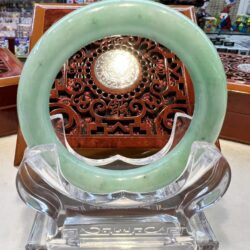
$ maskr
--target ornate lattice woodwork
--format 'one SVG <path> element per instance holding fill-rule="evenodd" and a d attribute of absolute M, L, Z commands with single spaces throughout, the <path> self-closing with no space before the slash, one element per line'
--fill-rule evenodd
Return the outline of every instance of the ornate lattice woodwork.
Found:
<path fill-rule="evenodd" d="M 221 53 L 220 56 L 224 65 L 225 70 L 228 80 L 228 103 L 227 112 L 224 123 L 221 133 L 221 137 L 223 138 L 250 144 L 250 136 L 249 132 L 250 124 L 250 77 L 249 69 L 250 63 L 250 56 L 236 55 L 238 54 Z"/>
<path fill-rule="evenodd" d="M 122 37 L 118 36 L 104 39 L 91 44 L 80 50 L 69 59 L 62 69 L 55 81 L 54 86 L 51 92 L 50 104 L 51 114 L 63 113 L 65 118 L 66 130 L 67 137 L 71 145 L 75 147 L 98 147 L 102 142 L 102 147 L 161 147 L 165 144 L 169 137 L 172 129 L 173 119 L 176 112 L 181 112 L 192 114 L 193 107 L 189 100 L 191 89 L 191 85 L 187 87 L 186 71 L 183 64 L 176 55 L 156 42 L 144 38 L 134 37 Z M 128 88 L 124 89 L 115 89 L 109 88 L 101 84 L 97 79 L 94 68 L 99 57 L 104 53 L 116 49 L 120 49 L 129 52 L 135 56 L 139 63 L 140 67 L 140 72 L 138 80 Z M 130 140 L 122 142 L 118 139 L 125 138 Z M 76 146 L 75 142 L 75 138 L 78 138 Z"/>
<path fill-rule="evenodd" d="M 233 54 L 227 53 L 220 53 L 220 56 L 224 66 L 225 72 L 227 76 L 228 81 L 233 84 L 240 84 L 249 85 L 250 87 L 250 56 L 246 56 Z M 246 70 L 243 69 L 245 68 Z"/>

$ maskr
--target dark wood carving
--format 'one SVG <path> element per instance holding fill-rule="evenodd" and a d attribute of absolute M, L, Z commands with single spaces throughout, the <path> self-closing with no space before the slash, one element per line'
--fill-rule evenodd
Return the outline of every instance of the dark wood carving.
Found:
<path fill-rule="evenodd" d="M 9 69 L 8 67 L 3 60 L 3 59 L 0 58 L 0 77 L 1 77 L 10 70 Z"/>
<path fill-rule="evenodd" d="M 0 121 L 1 119 L 0 128 L 0 136 L 5 136 L 11 134 L 16 133 L 17 129 L 17 121 L 16 102 L 17 86 L 22 67 L 22 65 L 20 61 L 16 59 L 14 55 L 7 49 L 0 49 Z"/>
<path fill-rule="evenodd" d="M 246 72 L 243 71 L 239 69 L 239 65 L 244 64 L 249 64 L 250 66 L 250 56 L 246 56 L 234 54 L 226 53 L 220 53 L 220 57 L 223 63 L 226 75 L 227 75 L 227 79 L 230 84 L 236 84 L 249 85 L 250 87 L 250 73 Z"/>
<path fill-rule="evenodd" d="M 21 72 L 22 66 L 21 62 L 7 49 L 4 48 L 0 48 L 0 87 L 18 83 L 16 81 L 19 77 Z M 6 79 L 9 77 L 11 79 Z"/>
<path fill-rule="evenodd" d="M 169 137 L 172 130 L 173 119 L 176 112 L 181 112 L 192 114 L 193 108 L 189 100 L 190 96 L 191 88 L 186 82 L 184 65 L 177 56 L 162 46 L 148 39 L 135 37 L 114 37 L 98 41 L 78 51 L 65 65 L 56 80 L 53 88 L 51 92 L 50 104 L 51 114 L 63 113 L 65 118 L 67 139 L 73 147 L 108 147 L 139 147 L 160 148 L 165 144 Z M 102 53 L 114 49 L 122 49 L 130 52 L 135 55 L 141 66 L 141 76 L 137 84 L 125 93 L 119 90 L 114 93 L 111 89 L 101 87 L 98 83 L 93 69 L 96 60 Z M 120 138 L 126 138 L 126 140 L 121 141 Z"/>
<path fill-rule="evenodd" d="M 236 141 L 245 143 L 250 144 L 250 135 L 249 131 L 250 125 L 250 73 L 244 72 L 239 70 L 238 67 L 241 64 L 250 64 L 250 56 L 245 56 L 233 54 L 226 53 L 221 53 L 220 56 L 224 65 L 226 74 L 228 79 L 228 103 L 227 112 L 224 123 L 221 133 L 220 137 Z"/>

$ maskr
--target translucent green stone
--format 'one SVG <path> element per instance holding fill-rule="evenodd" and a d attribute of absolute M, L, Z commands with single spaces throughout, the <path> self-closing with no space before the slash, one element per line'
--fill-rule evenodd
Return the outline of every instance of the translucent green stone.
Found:
<path fill-rule="evenodd" d="M 193 23 L 181 14 L 163 5 L 149 1 L 112 1 L 104 1 L 84 7 L 66 16 L 49 29 L 33 49 L 23 69 L 18 92 L 18 111 L 21 128 L 27 143 L 30 147 L 41 144 L 56 143 L 58 147 L 62 172 L 65 178 L 74 185 L 86 191 L 97 193 L 106 193 L 124 190 L 134 192 L 148 192 L 161 188 L 177 179 L 184 170 L 192 143 L 197 140 L 204 140 L 213 143 L 218 136 L 222 125 L 226 109 L 227 96 L 225 75 L 222 64 L 214 47 L 205 34 Z M 67 151 L 57 138 L 53 130 L 49 116 L 49 95 L 53 81 L 64 62 L 80 48 L 96 40 L 113 35 L 136 35 L 157 41 L 173 51 L 186 65 L 192 78 L 195 91 L 195 110 L 192 122 L 183 139 L 166 157 L 144 167 L 128 170 L 109 170 L 88 166 Z"/>

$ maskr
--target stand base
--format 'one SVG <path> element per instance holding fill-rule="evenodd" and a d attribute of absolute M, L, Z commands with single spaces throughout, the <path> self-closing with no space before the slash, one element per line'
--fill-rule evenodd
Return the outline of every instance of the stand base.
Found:
<path fill-rule="evenodd" d="M 84 216 L 84 215 L 62 218 L 64 222 L 62 227 L 57 228 L 56 221 L 43 214 L 37 212 L 26 248 L 26 250 L 76 250 L 89 249 L 93 250 L 104 249 L 140 249 L 160 250 L 164 249 L 179 250 L 217 250 L 219 245 L 203 212 L 195 214 L 191 219 L 188 219 L 180 213 L 176 216 L 164 214 L 141 216 L 105 216 L 101 217 L 95 216 Z"/>

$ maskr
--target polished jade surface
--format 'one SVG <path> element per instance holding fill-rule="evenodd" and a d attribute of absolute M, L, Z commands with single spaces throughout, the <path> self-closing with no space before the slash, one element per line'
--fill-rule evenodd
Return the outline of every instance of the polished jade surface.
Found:
<path fill-rule="evenodd" d="M 201 140 L 209 142 L 214 142 L 218 136 L 223 122 L 226 109 L 227 96 L 225 75 L 222 64 L 214 47 L 202 30 L 186 17 L 172 9 L 160 4 L 150 1 L 129 0 L 125 1 L 103 1 L 89 5 L 73 12 L 62 19 L 50 28 L 39 41 L 33 49 L 23 69 L 18 92 L 18 110 L 20 125 L 26 141 L 30 147 L 41 144 L 57 143 L 61 167 L 61 171 L 65 178 L 74 185 L 86 191 L 94 193 L 106 193 L 119 191 L 142 192 L 154 191 L 167 185 L 177 179 L 184 171 L 192 143 Z M 49 114 L 49 94 L 56 75 L 65 61 L 80 48 L 94 41 L 113 35 L 135 35 L 148 38 L 157 41 L 173 51 L 185 64 L 192 78 L 195 91 L 195 109 L 193 119 L 186 134 L 177 146 L 163 158 L 153 163 L 139 168 L 128 170 L 109 170 L 87 165 L 67 151 L 57 138 L 51 124 Z"/>

